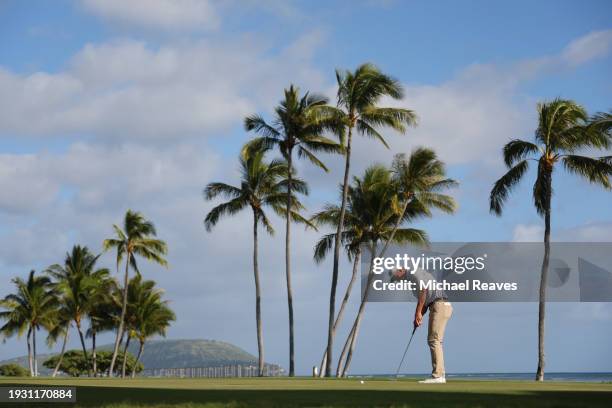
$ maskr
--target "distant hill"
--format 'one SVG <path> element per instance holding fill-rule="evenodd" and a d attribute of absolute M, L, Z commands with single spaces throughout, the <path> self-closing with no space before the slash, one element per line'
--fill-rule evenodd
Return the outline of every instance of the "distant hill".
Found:
<path fill-rule="evenodd" d="M 212 367 L 238 364 L 242 365 L 257 364 L 257 358 L 239 347 L 226 342 L 211 340 L 155 340 L 146 343 L 141 360 L 146 369 L 201 367 Z M 8 360 L 0 361 L 0 365 L 10 363 L 15 363 L 28 368 L 27 355 Z M 54 354 L 44 354 L 38 356 L 40 375 L 47 375 L 51 373 L 41 363 Z M 136 355 L 138 350 L 138 342 L 130 345 L 128 351 Z M 112 350 L 113 345 L 103 345 L 97 349 L 101 350 Z"/>

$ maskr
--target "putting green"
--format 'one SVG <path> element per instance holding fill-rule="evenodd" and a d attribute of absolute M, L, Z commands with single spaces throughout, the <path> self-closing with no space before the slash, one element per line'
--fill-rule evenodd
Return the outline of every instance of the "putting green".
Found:
<path fill-rule="evenodd" d="M 383 378 L 365 379 L 362 385 L 359 379 L 265 378 L 192 379 L 112 379 L 66 378 L 58 379 L 40 378 L 36 379 L 26 378 L 20 379 L 0 378 L 0 386 L 15 385 L 60 385 L 77 387 L 77 406 L 88 407 L 176 407 L 279 407 L 291 406 L 300 407 L 322 406 L 331 407 L 359 406 L 402 407 L 584 407 L 610 407 L 612 400 L 612 383 L 595 383 L 496 381 L 452 381 L 443 385 L 418 384 L 412 379 L 391 380 Z"/>

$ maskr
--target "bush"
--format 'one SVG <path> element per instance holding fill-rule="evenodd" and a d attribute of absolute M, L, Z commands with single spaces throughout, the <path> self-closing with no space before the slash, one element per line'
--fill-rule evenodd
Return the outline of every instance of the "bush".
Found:
<path fill-rule="evenodd" d="M 82 351 L 74 350 L 70 350 L 65 353 L 60 366 L 59 370 L 68 375 L 75 377 L 84 376 L 88 374 L 88 369 L 91 369 L 91 354 L 88 353 L 89 361 L 86 361 Z M 109 369 L 112 356 L 112 352 L 108 351 L 98 351 L 96 361 L 97 369 L 98 373 L 106 373 Z M 131 353 L 127 353 L 127 358 L 126 375 L 131 375 L 131 371 L 136 359 Z M 119 351 L 114 369 L 114 375 L 120 374 L 123 360 L 123 353 Z M 59 354 L 46 360 L 43 365 L 50 369 L 54 369 L 59 359 Z M 140 361 L 136 367 L 136 373 L 141 372 L 144 367 Z"/>
<path fill-rule="evenodd" d="M 12 363 L 10 364 L 0 365 L 0 376 L 17 377 L 22 377 L 29 376 L 29 371 L 25 368 L 17 364 Z"/>

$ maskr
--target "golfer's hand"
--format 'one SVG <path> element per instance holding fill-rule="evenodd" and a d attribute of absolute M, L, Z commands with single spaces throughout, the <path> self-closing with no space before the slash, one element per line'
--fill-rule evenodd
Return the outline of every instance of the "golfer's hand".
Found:
<path fill-rule="evenodd" d="M 413 323 L 415 327 L 419 327 L 422 323 L 423 319 L 423 316 L 421 312 L 416 312 L 418 313 L 415 313 L 414 323 Z"/>

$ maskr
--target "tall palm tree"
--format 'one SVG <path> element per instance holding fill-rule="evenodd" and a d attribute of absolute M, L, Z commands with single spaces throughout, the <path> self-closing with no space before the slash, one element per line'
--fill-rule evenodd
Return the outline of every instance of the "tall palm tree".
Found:
<path fill-rule="evenodd" d="M 427 234 L 422 230 L 410 228 L 396 228 L 396 220 L 401 215 L 397 209 L 398 194 L 397 187 L 389 170 L 385 166 L 376 165 L 367 168 L 362 178 L 353 178 L 353 184 L 349 188 L 347 202 L 347 214 L 356 217 L 354 223 L 358 223 L 363 234 L 359 240 L 369 247 L 372 260 L 376 255 L 376 246 L 379 242 L 392 239 L 397 243 L 410 243 L 418 245 L 424 245 L 428 243 Z M 350 364 L 369 291 L 365 291 L 361 298 L 360 306 L 338 363 L 337 376 L 343 376 Z M 424 214 L 422 207 L 415 204 L 410 204 L 401 221 L 408 221 Z M 372 277 L 371 271 L 368 276 L 368 284 Z"/>
<path fill-rule="evenodd" d="M 349 181 L 352 141 L 353 132 L 355 131 L 364 136 L 375 138 L 388 147 L 387 143 L 377 128 L 384 127 L 389 127 L 401 133 L 405 132 L 407 126 L 416 125 L 416 116 L 413 111 L 400 108 L 377 106 L 382 97 L 390 97 L 394 99 L 402 99 L 404 94 L 401 84 L 395 79 L 384 74 L 374 65 L 367 63 L 359 66 L 354 72 L 337 70 L 336 75 L 338 87 L 337 98 L 337 107 L 325 107 L 328 116 L 336 118 L 346 129 L 345 167 L 342 188 L 341 202 L 334 243 L 334 252 L 329 307 L 327 358 L 325 376 L 331 376 L 331 363 L 335 333 L 334 329 L 336 294 L 339 271 L 339 264 L 341 241 L 341 232 L 345 215 Z"/>
<path fill-rule="evenodd" d="M 125 215 L 123 222 L 123 229 L 116 225 L 113 225 L 116 237 L 104 240 L 103 245 L 104 250 L 116 249 L 117 257 L 116 255 L 117 269 L 125 256 L 125 267 L 121 313 L 108 375 L 112 378 L 119 348 L 120 342 L 124 334 L 124 322 L 126 314 L 127 304 L 129 273 L 130 266 L 138 275 L 139 272 L 136 260 L 136 255 L 163 266 L 167 266 L 167 262 L 164 257 L 167 253 L 167 246 L 165 242 L 156 238 L 156 230 L 154 224 L 150 221 L 146 220 L 141 213 L 128 210 Z"/>
<path fill-rule="evenodd" d="M 16 277 L 12 281 L 17 288 L 16 292 L 5 296 L 0 302 L 0 306 L 6 309 L 0 312 L 0 319 L 5 320 L 5 324 L 0 329 L 0 333 L 6 338 L 16 334 L 20 337 L 27 328 L 28 363 L 31 376 L 38 376 L 36 333 L 41 328 L 52 330 L 56 324 L 58 304 L 56 294 L 49 278 L 45 276 L 35 276 L 35 271 L 31 270 L 26 281 Z"/>
<path fill-rule="evenodd" d="M 75 245 L 71 252 L 67 254 L 63 265 L 56 264 L 49 267 L 46 272 L 50 276 L 55 279 L 55 288 L 60 295 L 62 311 L 70 316 L 77 330 L 84 355 L 85 360 L 89 361 L 83 328 L 83 324 L 96 300 L 94 295 L 99 290 L 98 286 L 101 281 L 109 278 L 109 271 L 105 268 L 96 269 L 96 264 L 99 257 L 92 254 L 87 247 Z"/>
<path fill-rule="evenodd" d="M 289 169 L 285 160 L 274 160 L 269 163 L 264 161 L 264 151 L 260 150 L 251 154 L 242 153 L 239 159 L 241 175 L 240 187 L 218 182 L 214 182 L 207 185 L 204 191 L 205 200 L 211 200 L 221 196 L 230 200 L 214 207 L 207 215 L 204 222 L 207 231 L 211 231 L 220 218 L 227 215 L 231 216 L 249 206 L 253 214 L 253 270 L 254 276 L 256 305 L 255 309 L 258 349 L 258 362 L 259 376 L 264 376 L 264 349 L 261 314 L 261 297 L 260 280 L 258 264 L 258 226 L 261 221 L 268 233 L 273 234 L 274 230 L 264 210 L 265 207 L 269 207 L 279 214 L 285 214 L 286 194 L 288 183 Z M 291 190 L 295 192 L 307 193 L 306 184 L 301 180 L 294 177 L 291 180 Z M 295 195 L 291 199 L 292 210 L 294 219 L 301 218 L 297 212 L 302 206 Z"/>
<path fill-rule="evenodd" d="M 133 365 L 131 368 L 131 375 L 133 379 L 136 373 L 136 369 L 144 348 L 146 340 L 151 337 L 157 335 L 165 336 L 166 330 L 172 321 L 176 319 L 174 312 L 168 307 L 168 301 L 162 300 L 163 290 L 155 288 L 155 282 L 151 281 L 142 281 L 141 276 L 136 276 L 130 281 L 128 314 L 130 312 L 134 315 L 127 319 L 131 324 L 130 331 L 133 337 L 139 341 L 139 349 Z M 127 359 L 127 344 L 124 353 L 124 359 L 122 372 L 125 377 L 125 367 Z"/>
<path fill-rule="evenodd" d="M 315 165 L 327 171 L 326 165 L 314 154 L 318 152 L 339 153 L 342 149 L 340 145 L 321 135 L 327 130 L 342 133 L 341 125 L 331 117 L 321 114 L 320 108 L 327 105 L 328 99 L 323 96 L 307 93 L 300 97 L 299 89 L 291 85 L 289 89 L 285 89 L 284 99 L 275 109 L 275 115 L 272 123 L 267 123 L 260 115 L 253 115 L 245 118 L 245 130 L 254 131 L 260 135 L 247 144 L 243 150 L 247 155 L 262 149 L 278 149 L 285 160 L 289 169 L 288 175 L 285 214 L 286 221 L 285 236 L 285 263 L 289 321 L 289 376 L 295 376 L 294 349 L 294 326 L 290 260 L 290 228 L 292 217 L 292 179 L 294 171 L 293 162 L 293 151 L 297 151 L 298 158 L 305 158 Z"/>
<path fill-rule="evenodd" d="M 518 139 L 508 142 L 503 149 L 504 163 L 509 169 L 507 173 L 495 182 L 490 194 L 490 211 L 498 216 L 502 214 L 503 205 L 512 189 L 517 185 L 528 169 L 530 159 L 537 162 L 537 174 L 533 189 L 534 204 L 539 215 L 544 217 L 545 226 L 544 237 L 544 254 L 541 271 L 539 296 L 538 343 L 538 366 L 536 374 L 536 381 L 544 381 L 544 328 L 547 276 L 549 267 L 551 220 L 552 178 L 555 165 L 561 162 L 567 171 L 578 175 L 586 179 L 591 183 L 600 185 L 607 189 L 611 187 L 612 164 L 609 157 L 595 158 L 574 154 L 582 149 L 608 149 L 612 144 L 610 137 L 610 118 L 608 114 L 606 126 L 605 114 L 593 117 L 590 121 L 584 108 L 571 100 L 557 99 L 537 104 L 538 126 L 535 132 L 534 143 Z"/>

